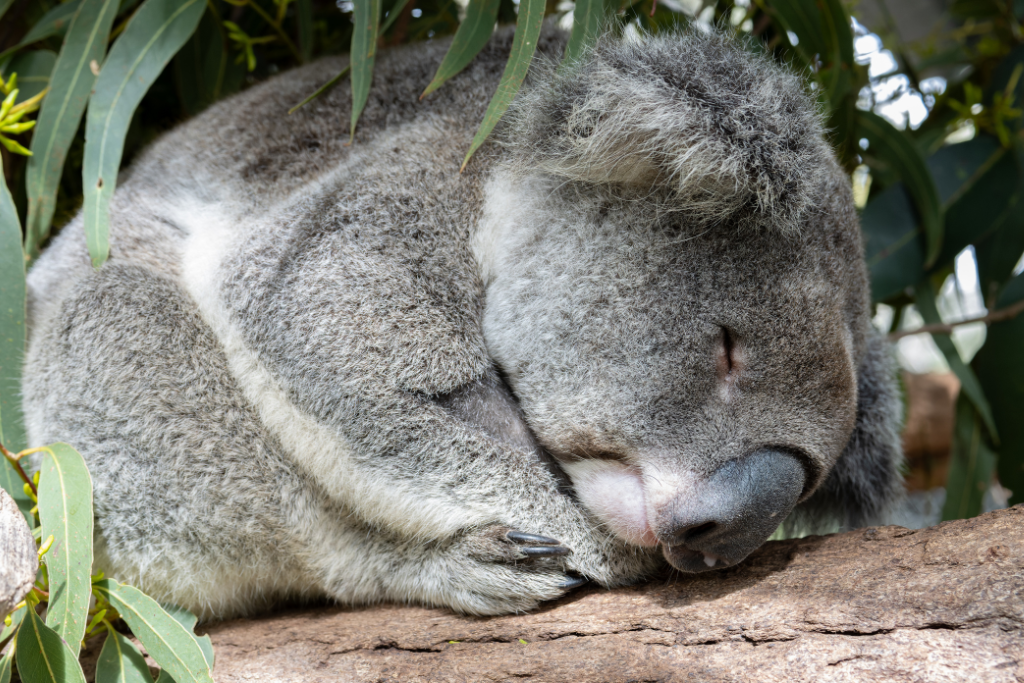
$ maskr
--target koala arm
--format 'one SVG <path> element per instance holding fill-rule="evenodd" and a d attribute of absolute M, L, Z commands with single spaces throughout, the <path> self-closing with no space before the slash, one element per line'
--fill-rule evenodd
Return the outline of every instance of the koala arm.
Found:
<path fill-rule="evenodd" d="M 237 235 L 237 220 L 209 220 L 202 231 L 195 230 L 184 255 L 183 282 L 222 344 L 241 389 L 292 459 L 345 509 L 372 527 L 422 542 L 451 540 L 474 530 L 485 534 L 484 543 L 509 530 L 553 537 L 573 550 L 563 566 L 610 585 L 640 575 L 651 560 L 600 530 L 564 490 L 556 472 L 542 461 L 512 401 L 495 378 L 479 327 L 481 289 L 468 249 L 427 243 L 418 254 L 402 250 L 407 241 L 388 238 L 368 219 L 344 224 L 332 211 L 319 208 L 290 221 L 275 215 Z"/>

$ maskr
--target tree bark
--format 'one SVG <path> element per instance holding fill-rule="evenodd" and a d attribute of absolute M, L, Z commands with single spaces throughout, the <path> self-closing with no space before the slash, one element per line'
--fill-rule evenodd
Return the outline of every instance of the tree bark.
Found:
<path fill-rule="evenodd" d="M 7 492 L 0 488 L 0 621 L 18 604 L 30 590 L 35 579 L 38 567 L 38 559 L 35 541 L 25 519 L 14 500 Z"/>
<path fill-rule="evenodd" d="M 667 575 L 639 586 L 608 591 L 594 586 L 582 589 L 532 614 L 489 618 L 462 617 L 444 610 L 402 606 L 359 608 L 320 607 L 208 626 L 216 651 L 215 679 L 218 683 L 268 681 L 298 683 L 329 681 L 563 681 L 576 683 L 639 681 L 777 681 L 786 683 L 832 681 L 986 681 L 1024 682 L 1024 505 L 1020 506 L 917 531 L 896 527 L 869 528 L 836 535 L 768 543 L 739 566 L 696 576 Z"/>

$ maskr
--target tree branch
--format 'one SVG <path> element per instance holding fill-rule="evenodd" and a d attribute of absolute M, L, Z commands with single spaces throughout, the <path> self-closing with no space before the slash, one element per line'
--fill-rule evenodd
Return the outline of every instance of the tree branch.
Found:
<path fill-rule="evenodd" d="M 950 334 L 956 327 L 980 322 L 987 324 L 1004 321 L 1014 318 L 1024 310 L 1024 299 L 1006 308 L 998 310 L 983 316 L 950 323 L 934 324 L 925 325 L 916 329 L 893 332 L 888 335 L 889 341 L 896 341 L 901 338 L 924 333 L 941 334 Z"/>

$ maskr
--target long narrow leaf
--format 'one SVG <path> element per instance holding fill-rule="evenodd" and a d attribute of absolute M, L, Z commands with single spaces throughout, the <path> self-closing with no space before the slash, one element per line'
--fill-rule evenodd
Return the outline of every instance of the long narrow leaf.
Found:
<path fill-rule="evenodd" d="M 19 55 L 10 61 L 4 68 L 5 75 L 16 73 L 18 77 L 19 101 L 24 101 L 33 97 L 47 88 L 49 83 L 57 55 L 49 50 L 36 50 Z"/>
<path fill-rule="evenodd" d="M 165 611 L 182 625 L 196 640 L 203 652 L 206 661 L 212 669 L 214 662 L 214 653 L 211 639 L 209 635 L 205 635 L 201 637 L 195 636 L 194 629 L 198 621 L 195 615 L 185 609 L 171 605 L 163 605 Z M 171 675 L 166 670 L 162 670 L 159 675 L 156 683 L 176 683 Z"/>
<path fill-rule="evenodd" d="M 21 227 L 15 207 L 0 168 L 0 443 L 15 453 L 25 447 L 25 435 L 20 400 L 20 382 L 25 340 L 25 267 L 21 244 Z M 0 484 L 17 502 L 24 514 L 33 506 L 24 492 L 21 479 L 6 459 L 0 457 Z"/>
<path fill-rule="evenodd" d="M 543 21 L 545 8 L 545 0 L 521 0 L 515 34 L 509 58 L 501 80 L 461 166 L 464 170 L 472 156 L 488 137 L 511 103 L 521 86 L 534 56 Z"/>
<path fill-rule="evenodd" d="M 9 650 L 0 660 L 0 683 L 10 683 L 14 654 L 13 650 Z"/>
<path fill-rule="evenodd" d="M 193 634 L 152 599 L 137 589 L 106 579 L 95 583 L 95 589 L 105 594 L 146 649 L 150 656 L 179 683 L 213 683 L 211 668 Z"/>
<path fill-rule="evenodd" d="M 870 141 L 869 153 L 887 162 L 895 169 L 913 198 L 921 219 L 927 246 L 926 250 L 925 267 L 929 268 L 934 264 L 942 246 L 943 228 L 943 212 L 937 189 L 920 152 L 908 136 L 881 117 L 870 112 L 858 112 L 858 135 Z"/>
<path fill-rule="evenodd" d="M 153 683 L 153 679 L 143 656 L 133 643 L 124 636 L 116 631 L 110 629 L 98 658 L 96 668 L 96 683 Z"/>
<path fill-rule="evenodd" d="M 380 14 L 380 0 L 354 0 L 353 34 L 350 55 L 352 94 L 352 105 L 350 138 L 354 139 L 356 125 L 368 99 L 376 53 Z"/>
<path fill-rule="evenodd" d="M 70 25 L 53 73 L 50 92 L 43 101 L 32 141 L 32 156 L 27 164 L 26 177 L 29 208 L 26 229 L 26 252 L 34 259 L 49 231 L 54 211 L 57 188 L 68 149 L 76 132 L 96 77 L 93 71 L 103 59 L 108 35 L 118 8 L 118 0 L 83 0 Z"/>
<path fill-rule="evenodd" d="M 69 2 L 57 5 L 45 14 L 26 34 L 19 43 L 0 53 L 0 62 L 10 55 L 15 53 L 26 46 L 52 36 L 59 35 L 65 32 L 69 25 L 82 0 L 70 0 Z"/>
<path fill-rule="evenodd" d="M 605 0 L 578 0 L 575 4 L 572 29 L 565 53 L 564 61 L 568 63 L 578 60 L 588 47 L 592 45 L 597 39 L 605 25 L 607 4 Z"/>
<path fill-rule="evenodd" d="M 983 429 L 970 399 L 961 394 L 957 404 L 952 454 L 946 488 L 946 498 L 942 513 L 942 520 L 961 519 L 977 516 L 981 511 L 984 495 L 991 483 L 996 457 L 985 442 Z"/>
<path fill-rule="evenodd" d="M 45 558 L 50 584 L 50 598 L 45 622 L 63 638 L 76 656 L 87 625 L 87 615 L 91 591 L 90 575 L 93 557 L 92 483 L 85 462 L 77 451 L 66 444 L 56 443 L 43 449 L 39 487 L 39 512 L 43 538 L 54 535 L 54 541 Z"/>
<path fill-rule="evenodd" d="M 465 17 L 456 32 L 448 51 L 431 82 L 421 95 L 421 99 L 438 88 L 446 81 L 463 70 L 489 41 L 496 23 L 501 0 L 473 0 L 467 5 Z M 597 0 L 585 0 L 591 2 Z"/>
<path fill-rule="evenodd" d="M 991 408 L 979 381 L 971 367 L 964 363 L 959 353 L 948 334 L 931 334 L 934 341 L 945 357 L 950 369 L 957 377 L 961 384 L 961 390 L 970 400 L 985 424 L 993 441 L 998 445 L 999 439 Z M 926 324 L 943 324 L 935 303 L 935 291 L 926 279 L 915 287 L 917 295 L 915 302 Z"/>
<path fill-rule="evenodd" d="M 296 6 L 297 10 L 297 17 L 299 40 L 299 47 L 302 58 L 304 62 L 308 62 L 312 56 L 313 36 L 312 0 L 297 0 Z"/>
<path fill-rule="evenodd" d="M 96 81 L 88 112 L 83 170 L 84 206 L 84 226 L 93 266 L 99 268 L 109 255 L 109 202 L 114 191 L 126 134 L 133 115 L 142 98 L 173 56 L 185 43 L 195 30 L 206 6 L 204 0 L 146 0 L 134 15 L 111 49 Z"/>
<path fill-rule="evenodd" d="M 78 661 L 76 652 L 71 650 L 66 641 L 56 632 L 50 628 L 35 614 L 34 610 L 30 610 L 17 636 L 16 649 L 16 658 L 19 675 L 24 683 L 85 683 L 85 678 Z"/>

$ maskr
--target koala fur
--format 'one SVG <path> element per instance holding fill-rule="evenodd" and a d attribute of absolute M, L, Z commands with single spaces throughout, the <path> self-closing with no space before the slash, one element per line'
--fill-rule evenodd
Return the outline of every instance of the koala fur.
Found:
<path fill-rule="evenodd" d="M 31 443 L 68 441 L 85 456 L 95 481 L 96 568 L 208 618 L 242 614 L 286 600 L 327 598 L 350 604 L 405 600 L 484 615 L 530 609 L 588 578 L 610 587 L 642 579 L 667 561 L 686 572 L 733 564 L 766 539 L 793 508 L 812 523 L 862 524 L 880 514 L 900 492 L 899 402 L 884 343 L 870 328 L 868 282 L 849 184 L 825 142 L 819 116 L 797 77 L 716 35 L 688 33 L 630 41 L 607 37 L 570 69 L 554 69 L 566 37 L 546 27 L 536 68 L 496 136 L 459 175 L 459 165 L 504 68 L 512 33 L 502 29 L 468 68 L 423 103 L 417 100 L 448 46 L 441 41 L 382 52 L 354 144 L 346 145 L 350 90 L 344 83 L 289 117 L 287 109 L 343 67 L 344 58 L 328 59 L 277 77 L 221 103 L 161 138 L 123 174 L 111 205 L 111 257 L 99 272 L 91 268 L 79 218 L 63 230 L 29 273 L 30 337 L 22 389 Z"/>

